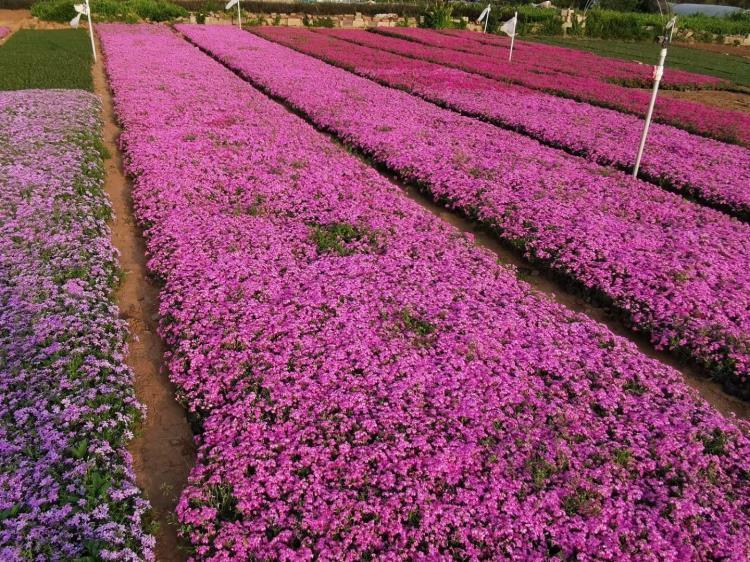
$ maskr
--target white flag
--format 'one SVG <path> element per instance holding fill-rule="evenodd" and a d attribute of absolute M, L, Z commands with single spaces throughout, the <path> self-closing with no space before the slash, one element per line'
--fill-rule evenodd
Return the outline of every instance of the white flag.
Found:
<path fill-rule="evenodd" d="M 514 16 L 503 24 L 500 28 L 501 31 L 505 33 L 510 37 L 514 37 L 516 33 L 516 28 L 517 18 L 518 17 Z"/>
<path fill-rule="evenodd" d="M 240 1 L 238 0 L 231 0 L 226 4 L 225 9 L 227 10 L 231 9 L 234 6 Z"/>
<path fill-rule="evenodd" d="M 480 15 L 477 19 L 477 23 L 481 22 L 489 15 L 491 7 L 489 3 L 486 8 L 482 11 Z"/>
<path fill-rule="evenodd" d="M 88 15 L 88 9 L 86 4 L 74 4 L 74 10 L 78 13 L 70 22 L 71 27 L 77 28 L 79 24 L 81 16 L 84 15 Z"/>

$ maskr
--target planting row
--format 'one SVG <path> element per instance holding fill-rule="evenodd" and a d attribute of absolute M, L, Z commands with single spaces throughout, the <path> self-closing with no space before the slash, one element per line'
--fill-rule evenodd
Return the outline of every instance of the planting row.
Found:
<path fill-rule="evenodd" d="M 428 190 L 434 198 L 486 225 L 506 241 L 524 251 L 525 255 L 615 305 L 636 328 L 651 334 L 655 345 L 689 355 L 743 395 L 750 387 L 750 227 L 716 211 L 705 208 L 622 173 L 603 168 L 542 145 L 533 140 L 442 109 L 398 90 L 390 89 L 248 33 L 216 27 L 178 26 L 189 38 L 274 95 L 280 97 L 313 120 L 399 175 L 402 179 Z M 273 68 L 260 64 L 263 59 L 277 61 Z"/>
<path fill-rule="evenodd" d="M 509 63 L 505 60 L 452 50 L 366 31 L 333 29 L 320 31 L 351 42 L 460 69 L 504 82 L 514 83 L 560 96 L 639 115 L 645 115 L 650 99 L 650 93 L 588 78 L 559 74 L 553 76 L 546 73 L 541 73 L 520 63 Z M 660 96 L 654 111 L 654 120 L 688 130 L 695 133 L 725 141 L 746 145 L 750 145 L 750 114 L 713 108 L 699 103 Z"/>
<path fill-rule="evenodd" d="M 15 32 L 0 48 L 0 90 L 45 89 L 56 88 L 93 90 L 93 85 L 91 69 L 92 53 L 86 30 L 78 29 L 45 30 L 23 29 Z"/>
<path fill-rule="evenodd" d="M 179 518 L 200 560 L 434 560 L 608 556 L 613 559 L 743 558 L 750 554 L 749 517 L 742 505 L 749 493 L 750 439 L 688 391 L 674 371 L 640 355 L 631 344 L 589 320 L 536 295 L 488 253 L 407 198 L 395 186 L 177 36 L 160 27 L 104 25 L 99 26 L 134 190 L 136 213 L 145 226 L 152 269 L 163 278 L 161 331 L 172 349 L 169 371 L 203 427 L 198 462 L 179 504 Z M 262 54 L 261 61 L 277 60 L 284 75 L 287 61 Z"/>
<path fill-rule="evenodd" d="M 406 90 L 430 101 L 526 134 L 542 142 L 585 157 L 600 164 L 632 169 L 643 125 L 641 118 L 575 101 L 559 98 L 515 85 L 501 83 L 478 75 L 353 44 L 306 30 L 281 27 L 259 27 L 252 30 L 258 35 L 291 47 L 386 85 Z M 649 144 L 641 164 L 642 175 L 670 189 L 685 193 L 709 205 L 750 221 L 750 150 L 697 136 L 667 125 L 654 124 L 650 131 Z"/>
<path fill-rule="evenodd" d="M 103 169 L 100 145 L 99 100 L 81 91 L 20 91 L 0 94 L 0 558 L 5 561 L 36 560 L 152 560 L 153 538 L 142 529 L 148 505 L 137 489 L 125 445 L 141 412 L 134 395 L 132 374 L 124 362 L 127 328 L 110 296 L 119 278 L 116 250 L 111 246 L 106 222 L 111 212 L 103 187 Z"/>
<path fill-rule="evenodd" d="M 651 87 L 653 66 L 635 62 L 602 57 L 592 53 L 563 47 L 522 41 L 517 39 L 514 43 L 513 58 L 515 62 L 553 76 L 560 74 L 594 78 L 603 82 L 613 82 L 636 87 Z M 397 28 L 384 30 L 385 34 L 458 51 L 487 56 L 501 60 L 507 60 L 509 54 L 510 38 L 458 30 L 447 30 L 439 32 L 420 28 Z M 716 77 L 667 68 L 662 79 L 662 88 L 684 88 L 717 87 L 727 83 Z M 655 54 L 659 49 L 654 48 Z"/>

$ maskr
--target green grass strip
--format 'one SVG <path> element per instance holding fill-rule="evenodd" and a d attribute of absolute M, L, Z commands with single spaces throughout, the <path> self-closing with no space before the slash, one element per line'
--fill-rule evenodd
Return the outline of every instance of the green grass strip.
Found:
<path fill-rule="evenodd" d="M 741 85 L 750 87 L 750 58 L 707 51 L 701 49 L 672 45 L 669 49 L 666 66 L 698 73 L 715 76 Z M 632 42 L 620 40 L 587 39 L 548 37 L 530 37 L 529 40 L 536 40 L 549 44 L 589 51 L 605 56 L 629 60 L 634 60 L 653 65 L 658 61 L 660 46 L 654 42 Z"/>
<path fill-rule="evenodd" d="M 20 30 L 15 33 L 0 48 L 0 90 L 39 89 L 80 89 L 93 91 L 93 83 L 91 70 L 92 58 L 91 49 L 87 31 L 70 29 L 68 30 Z"/>

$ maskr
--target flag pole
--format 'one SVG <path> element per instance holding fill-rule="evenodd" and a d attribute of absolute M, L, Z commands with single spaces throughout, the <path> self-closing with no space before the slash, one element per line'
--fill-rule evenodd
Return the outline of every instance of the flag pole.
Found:
<path fill-rule="evenodd" d="M 86 7 L 88 22 L 90 38 L 93 56 L 93 59 L 96 64 L 97 60 L 97 55 L 94 38 L 93 31 L 93 26 L 91 16 L 91 11 L 89 3 L 89 0 L 86 0 Z"/>
<path fill-rule="evenodd" d="M 647 138 L 659 87 L 663 74 L 665 61 L 667 54 L 667 49 L 670 44 L 676 21 L 676 16 L 667 23 L 666 32 L 662 40 L 659 60 L 658 64 L 654 69 L 654 82 L 650 101 L 646 116 L 645 122 L 640 141 L 635 164 L 632 176 L 637 178 Z"/>
<path fill-rule="evenodd" d="M 511 42 L 509 56 L 509 62 L 513 61 L 512 60 L 512 56 L 514 41 L 516 33 L 517 25 L 517 11 L 515 11 L 514 16 L 514 23 L 513 34 L 511 37 Z"/>
<path fill-rule="evenodd" d="M 481 23 L 484 19 L 484 24 L 483 33 L 487 33 L 488 24 L 491 8 L 491 4 L 488 4 L 480 14 L 476 21 L 477 23 Z"/>

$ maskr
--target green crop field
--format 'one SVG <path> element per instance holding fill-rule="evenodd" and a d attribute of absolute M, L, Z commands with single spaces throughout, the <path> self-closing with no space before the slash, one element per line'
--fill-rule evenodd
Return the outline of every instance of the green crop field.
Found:
<path fill-rule="evenodd" d="M 0 90 L 33 89 L 31 88 L 48 89 L 56 88 L 93 90 L 91 70 L 92 57 L 89 39 L 85 30 L 18 30 L 0 49 Z"/>
<path fill-rule="evenodd" d="M 750 58 L 718 53 L 684 46 L 672 45 L 668 50 L 667 66 L 704 74 L 716 76 L 750 88 Z M 630 60 L 636 60 L 648 64 L 656 64 L 659 53 L 659 45 L 653 42 L 632 42 L 617 40 L 586 39 L 550 37 L 529 38 L 550 44 L 590 51 L 606 56 Z"/>

